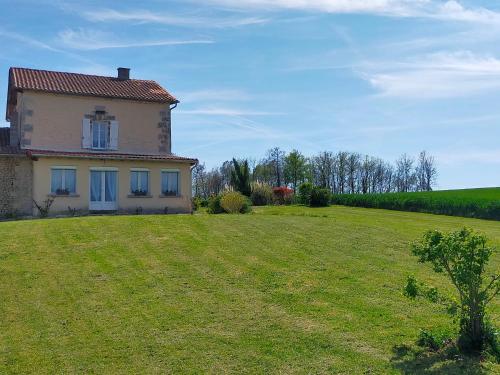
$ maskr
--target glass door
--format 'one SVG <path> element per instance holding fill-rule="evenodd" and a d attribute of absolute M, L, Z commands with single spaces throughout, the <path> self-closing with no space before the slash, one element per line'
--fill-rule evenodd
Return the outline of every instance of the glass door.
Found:
<path fill-rule="evenodd" d="M 117 210 L 117 171 L 105 170 L 90 170 L 90 201 L 89 210 Z"/>

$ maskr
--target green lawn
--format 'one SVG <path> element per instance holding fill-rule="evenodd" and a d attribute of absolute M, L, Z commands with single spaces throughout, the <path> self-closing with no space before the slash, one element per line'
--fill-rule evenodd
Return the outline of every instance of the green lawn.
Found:
<path fill-rule="evenodd" d="M 445 314 L 428 302 L 410 302 L 402 296 L 401 289 L 407 275 L 414 274 L 434 285 L 449 287 L 441 278 L 410 255 L 407 244 L 429 228 L 452 230 L 465 224 L 483 232 L 500 248 L 500 222 L 383 210 L 340 207 L 313 209 L 301 207 L 264 207 L 246 215 L 112 216 L 6 222 L 0 223 L 0 373 L 88 373 L 105 374 L 128 373 L 338 373 L 353 374 L 420 373 L 500 373 L 500 365 L 469 359 L 448 359 L 439 355 L 416 356 L 403 345 L 413 346 L 420 328 L 451 325 Z M 490 312 L 496 325 L 500 327 L 500 301 L 496 301 Z M 490 269 L 499 269 L 500 257 L 495 256 Z"/>
<path fill-rule="evenodd" d="M 416 212 L 423 212 L 485 219 L 500 220 L 500 187 L 494 187 L 490 188 L 465 189 L 457 190 L 447 190 L 424 192 L 391 193 L 373 194 L 337 194 L 332 196 L 332 203 L 341 205 L 361 207 L 389 209 Z"/>

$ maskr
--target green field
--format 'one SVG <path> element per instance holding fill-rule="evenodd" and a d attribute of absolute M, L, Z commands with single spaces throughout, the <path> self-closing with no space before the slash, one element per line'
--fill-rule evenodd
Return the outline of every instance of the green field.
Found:
<path fill-rule="evenodd" d="M 495 188 L 487 188 L 452 190 L 446 190 L 426 192 L 393 193 L 375 194 L 337 194 L 332 197 L 332 203 L 349 206 L 387 209 L 404 211 L 423 212 L 456 216 L 479 218 L 495 220 L 500 220 L 500 187 Z"/>
<path fill-rule="evenodd" d="M 0 222 L 0 373 L 37 374 L 70 373 L 94 374 L 147 373 L 286 373 L 384 374 L 390 373 L 463 374 L 500 373 L 500 365 L 474 358 L 447 357 L 441 354 L 420 354 L 414 343 L 420 328 L 453 326 L 447 316 L 430 303 L 409 301 L 400 292 L 408 274 L 413 274 L 431 284 L 451 290 L 446 281 L 427 267 L 417 264 L 407 245 L 428 229 L 452 230 L 467 225 L 485 233 L 496 247 L 500 247 L 500 222 L 413 213 L 336 206 L 316 209 L 293 206 L 256 208 L 252 215 L 111 216 Z M 500 301 L 496 300 L 489 310 L 495 324 L 500 327 Z M 489 268 L 498 270 L 500 257 L 496 254 Z"/>

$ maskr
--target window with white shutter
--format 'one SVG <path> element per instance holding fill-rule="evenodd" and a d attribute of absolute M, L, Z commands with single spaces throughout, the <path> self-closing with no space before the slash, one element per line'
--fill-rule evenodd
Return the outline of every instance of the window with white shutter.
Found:
<path fill-rule="evenodd" d="M 82 148 L 91 148 L 92 146 L 91 125 L 91 120 L 89 119 L 83 119 L 82 122 Z"/>
<path fill-rule="evenodd" d="M 110 121 L 110 137 L 109 148 L 112 150 L 117 150 L 118 148 L 118 121 Z"/>

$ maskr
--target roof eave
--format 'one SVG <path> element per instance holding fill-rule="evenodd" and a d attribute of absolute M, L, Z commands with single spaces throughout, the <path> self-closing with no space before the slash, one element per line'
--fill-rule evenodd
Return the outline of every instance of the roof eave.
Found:
<path fill-rule="evenodd" d="M 198 159 L 180 158 L 159 159 L 155 159 L 146 157 L 127 157 L 123 155 L 107 155 L 105 156 L 97 154 L 93 155 L 92 154 L 86 155 L 55 154 L 46 153 L 38 151 L 26 150 L 26 154 L 29 158 L 34 159 L 41 157 L 48 157 L 82 159 L 112 160 L 130 160 L 141 161 L 164 162 L 176 162 L 194 165 L 198 164 Z"/>

